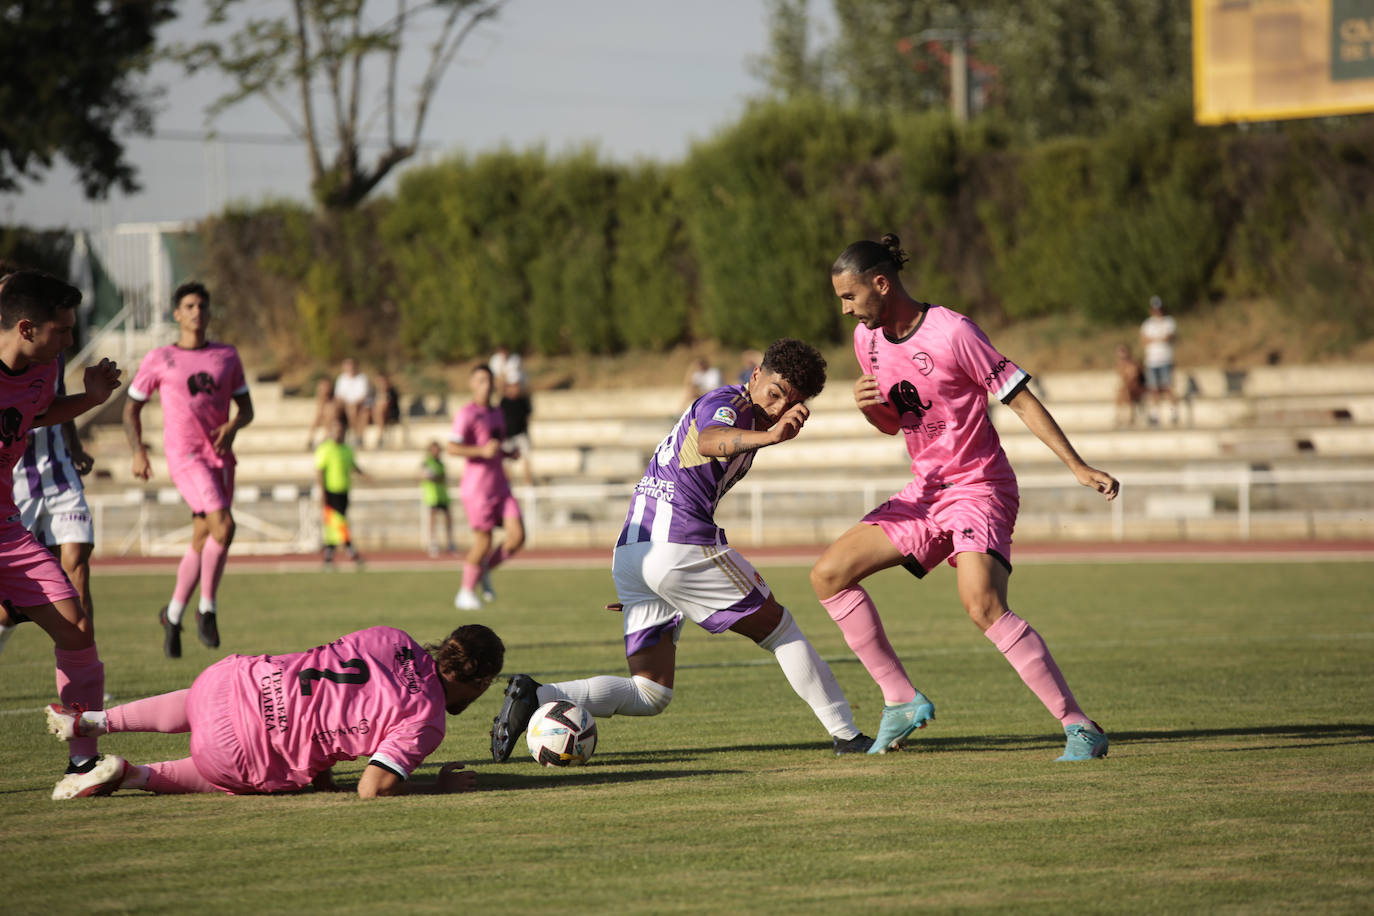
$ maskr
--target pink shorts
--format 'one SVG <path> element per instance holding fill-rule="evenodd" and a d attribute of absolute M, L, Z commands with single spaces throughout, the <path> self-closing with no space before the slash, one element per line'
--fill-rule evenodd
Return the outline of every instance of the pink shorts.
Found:
<path fill-rule="evenodd" d="M 79 600 L 79 596 L 56 558 L 29 532 L 17 521 L 0 522 L 0 597 L 16 608 L 41 607 L 67 598 Z"/>
<path fill-rule="evenodd" d="M 903 566 L 919 578 L 948 558 L 950 566 L 957 566 L 957 554 L 964 552 L 988 553 L 1010 570 L 1012 534 L 1019 509 L 1019 493 L 1014 482 L 973 487 L 953 487 L 922 493 L 919 483 L 914 481 L 900 493 L 866 515 L 861 521 L 879 526 L 894 546 L 907 557 Z"/>
<path fill-rule="evenodd" d="M 231 458 L 221 467 L 213 467 L 199 461 L 191 460 L 169 464 L 169 476 L 193 514 L 202 515 L 231 507 L 234 489 L 235 465 Z"/>
<path fill-rule="evenodd" d="M 232 794 L 257 794 L 298 789 L 302 785 L 290 777 L 289 767 L 265 746 L 265 740 L 254 741 L 245 731 L 257 729 L 259 698 L 253 684 L 252 666 L 258 659 L 252 656 L 230 655 L 204 670 L 193 683 L 186 705 L 191 732 L 190 749 L 195 767 L 205 779 Z"/>
<path fill-rule="evenodd" d="M 489 531 L 502 525 L 505 518 L 521 518 L 521 512 L 518 504 L 513 495 L 507 490 L 503 493 L 499 492 L 495 493 L 484 492 L 473 494 L 462 493 L 462 500 L 470 528 L 477 531 Z"/>

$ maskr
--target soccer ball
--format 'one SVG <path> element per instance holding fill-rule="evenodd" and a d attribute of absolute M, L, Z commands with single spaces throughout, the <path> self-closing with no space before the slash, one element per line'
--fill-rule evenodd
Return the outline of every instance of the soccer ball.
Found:
<path fill-rule="evenodd" d="M 566 700 L 555 700 L 541 706 L 533 715 L 526 730 L 526 742 L 531 754 L 536 761 L 545 766 L 564 767 L 585 764 L 591 757 L 597 744 L 597 727 L 594 717 L 586 710 Z"/>

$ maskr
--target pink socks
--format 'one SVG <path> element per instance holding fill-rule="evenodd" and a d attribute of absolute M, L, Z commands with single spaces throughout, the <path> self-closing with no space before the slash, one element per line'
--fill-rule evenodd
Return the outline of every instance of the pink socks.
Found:
<path fill-rule="evenodd" d="M 985 636 L 995 644 L 1027 685 L 1055 717 L 1065 726 L 1078 723 L 1085 724 L 1090 721 L 1080 708 L 1042 638 L 1028 623 L 1009 610 L 985 632 Z"/>
<path fill-rule="evenodd" d="M 56 664 L 56 685 L 61 702 L 68 706 L 79 706 L 88 710 L 99 710 L 103 708 L 104 686 L 104 670 L 96 649 L 94 645 L 83 649 L 75 650 L 54 649 Z M 75 738 L 68 742 L 70 757 L 91 757 L 97 754 L 97 739 L 92 738 Z"/>
<path fill-rule="evenodd" d="M 190 599 L 191 595 L 200 579 L 203 560 L 202 554 L 189 547 L 179 562 L 173 596 L 173 601 L 184 607 Z"/>
<path fill-rule="evenodd" d="M 914 699 L 916 692 L 899 659 L 887 638 L 875 606 L 866 591 L 856 585 L 819 601 L 839 627 L 848 645 L 880 688 L 886 705 L 906 703 Z"/>
<path fill-rule="evenodd" d="M 200 571 L 201 587 L 201 607 L 213 607 L 216 599 L 217 588 L 223 574 L 227 558 L 228 547 L 219 543 L 214 537 L 207 537 L 201 552 L 201 567 Z"/>
<path fill-rule="evenodd" d="M 140 772 L 132 779 L 126 778 L 123 788 L 140 788 L 160 794 L 223 793 L 224 790 L 205 779 L 196 768 L 190 757 L 178 760 L 151 764 L 133 768 Z"/>
<path fill-rule="evenodd" d="M 169 734 L 190 732 L 190 723 L 186 708 L 189 689 L 184 689 L 116 706 L 106 711 L 107 732 L 153 732 Z"/>
<path fill-rule="evenodd" d="M 486 562 L 485 567 L 487 571 L 494 569 L 507 559 L 509 555 L 504 544 L 491 553 Z"/>
<path fill-rule="evenodd" d="M 474 590 L 481 576 L 481 567 L 475 564 L 465 563 L 463 569 L 462 588 L 469 591 Z"/>

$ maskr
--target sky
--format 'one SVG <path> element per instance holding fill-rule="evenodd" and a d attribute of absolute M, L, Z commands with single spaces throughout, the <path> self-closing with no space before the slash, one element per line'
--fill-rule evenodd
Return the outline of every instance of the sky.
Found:
<path fill-rule="evenodd" d="M 763 85 L 750 73 L 749 60 L 767 51 L 766 0 L 511 0 L 499 17 L 474 33 L 446 74 L 425 127 L 426 152 L 406 165 L 460 151 L 470 153 L 541 146 L 553 155 L 590 146 L 610 161 L 681 161 L 694 143 L 737 120 L 749 98 L 762 95 Z M 20 193 L 0 195 L 0 223 L 49 228 L 104 229 L 119 223 L 195 220 L 233 203 L 258 203 L 270 198 L 306 199 L 309 178 L 304 147 L 285 143 L 205 142 L 199 139 L 209 125 L 229 139 L 249 135 L 288 136 L 286 124 L 262 103 L 243 103 L 208 123 L 203 110 L 228 84 L 218 75 L 187 76 L 172 64 L 159 64 L 150 75 L 150 84 L 163 87 L 153 138 L 127 138 L 127 157 L 139 169 L 143 192 L 94 204 L 83 200 L 72 169 L 61 162 L 40 183 L 27 183 Z M 179 18 L 161 29 L 160 42 L 190 42 L 206 36 L 202 0 L 182 0 Z M 251 0 L 249 6 L 265 11 L 285 8 L 285 0 Z M 424 49 L 419 41 L 412 43 L 410 65 L 416 67 Z M 379 189 L 385 193 L 394 187 L 394 176 Z"/>

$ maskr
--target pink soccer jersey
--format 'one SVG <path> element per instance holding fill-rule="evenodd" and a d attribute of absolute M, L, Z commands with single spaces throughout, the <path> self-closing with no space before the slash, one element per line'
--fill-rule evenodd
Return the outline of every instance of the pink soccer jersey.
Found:
<path fill-rule="evenodd" d="M 249 392 L 244 372 L 236 347 L 211 341 L 198 349 L 185 349 L 173 344 L 154 349 L 144 357 L 129 389 L 129 397 L 146 402 L 156 390 L 161 392 L 164 427 L 164 449 L 169 465 L 175 468 L 193 460 L 217 468 L 234 462 L 231 454 L 217 455 L 214 450 L 214 433 L 229 420 L 229 407 L 233 397 Z"/>
<path fill-rule="evenodd" d="M 306 652 L 251 658 L 253 694 L 240 699 L 235 730 L 250 758 L 273 761 L 267 770 L 282 777 L 282 783 L 261 787 L 268 790 L 303 786 L 336 762 L 366 756 L 404 779 L 442 743 L 446 730 L 444 689 L 430 654 L 402 629 L 380 626 L 356 632 Z"/>
<path fill-rule="evenodd" d="M 980 329 L 963 315 L 940 306 L 930 306 L 914 331 L 901 341 L 890 340 L 882 329 L 870 330 L 859 323 L 854 334 L 855 353 L 863 373 L 874 375 L 885 402 L 897 409 L 916 480 L 926 493 L 947 486 L 987 483 L 1014 483 L 1016 478 L 987 412 L 989 394 L 1006 403 L 1028 383 L 1029 376 L 994 348 Z"/>
<path fill-rule="evenodd" d="M 491 440 L 504 438 L 504 421 L 500 410 L 469 402 L 456 412 L 450 435 L 450 442 L 472 446 L 482 445 Z M 504 498 L 510 491 L 504 468 L 502 454 L 499 450 L 493 458 L 467 458 L 461 475 L 460 492 L 465 500 L 480 497 L 488 499 Z"/>
<path fill-rule="evenodd" d="M 27 435 L 37 417 L 47 411 L 54 398 L 58 364 L 56 360 L 46 363 L 32 365 L 22 372 L 14 373 L 0 363 L 0 522 L 19 517 L 13 496 L 13 475 L 15 466 L 22 457 L 27 447 Z"/>

